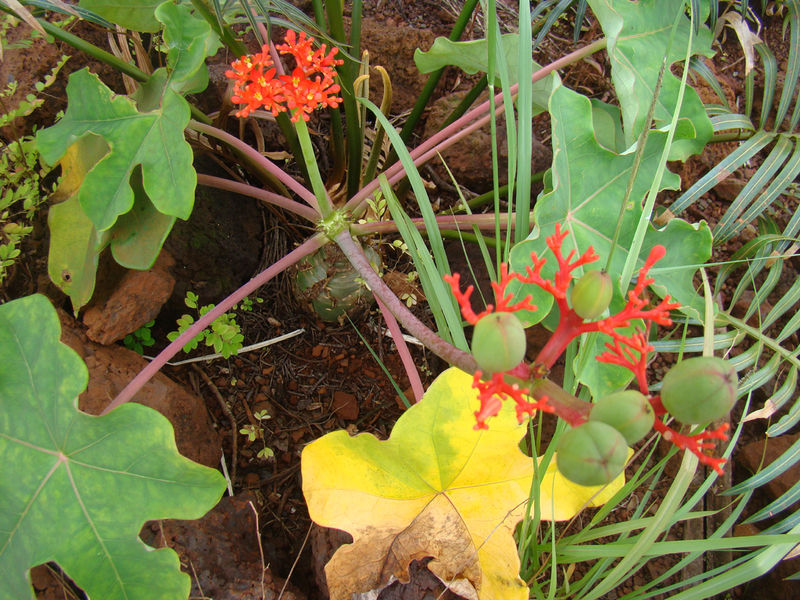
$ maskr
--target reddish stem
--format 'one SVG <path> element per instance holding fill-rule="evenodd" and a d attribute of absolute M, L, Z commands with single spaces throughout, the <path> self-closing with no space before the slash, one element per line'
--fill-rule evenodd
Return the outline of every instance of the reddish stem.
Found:
<path fill-rule="evenodd" d="M 197 175 L 197 184 L 233 192 L 250 197 L 278 206 L 296 214 L 314 223 L 318 221 L 320 216 L 314 209 L 310 207 L 280 195 L 257 187 L 227 179 L 199 173 Z"/>
<path fill-rule="evenodd" d="M 212 323 L 217 318 L 226 312 L 245 297 L 253 293 L 268 282 L 278 274 L 323 246 L 328 241 L 324 236 L 317 234 L 265 270 L 220 302 L 217 306 L 201 317 L 162 351 L 143 369 L 132 380 L 100 414 L 105 415 L 115 408 L 132 399 L 137 392 L 176 354 L 192 339 Z"/>
<path fill-rule="evenodd" d="M 424 393 L 423 385 L 419 373 L 399 325 L 395 317 L 392 313 L 376 295 L 375 299 L 378 306 L 390 332 L 405 370 L 408 375 L 415 401 L 419 402 Z"/>

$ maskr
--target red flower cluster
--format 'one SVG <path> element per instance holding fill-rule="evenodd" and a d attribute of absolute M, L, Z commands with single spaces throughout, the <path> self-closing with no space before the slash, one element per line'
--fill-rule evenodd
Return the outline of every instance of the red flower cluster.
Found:
<path fill-rule="evenodd" d="M 311 112 L 320 106 L 336 108 L 343 99 L 334 95 L 340 90 L 340 86 L 334 83 L 335 66 L 344 62 L 335 58 L 338 49 L 334 48 L 326 53 L 326 45 L 322 44 L 319 49 L 313 50 L 314 39 L 301 32 L 299 37 L 290 29 L 285 36 L 285 43 L 275 46 L 280 53 L 293 55 L 297 65 L 290 75 L 278 75 L 267 44 L 263 46 L 260 53 L 240 58 L 232 63 L 232 70 L 226 71 L 226 76 L 235 80 L 232 102 L 245 105 L 235 116 L 246 117 L 254 110 L 264 108 L 276 116 L 283 111 L 291 111 L 293 123 L 300 119 L 308 121 Z"/>
<path fill-rule="evenodd" d="M 636 285 L 628 294 L 626 306 L 620 312 L 596 321 L 586 321 L 569 306 L 567 296 L 576 268 L 599 259 L 591 246 L 578 259 L 574 250 L 565 258 L 562 252 L 563 241 L 569 233 L 556 224 L 555 233 L 545 241 L 554 255 L 559 267 L 552 281 L 540 275 L 546 259 L 531 253 L 532 266 L 527 266 L 525 274 L 509 273 L 507 265 L 502 263 L 500 281 L 492 284 L 498 307 L 488 305 L 486 310 L 478 314 L 472 310 L 469 299 L 474 287 L 470 286 L 462 293 L 459 286 L 460 275 L 445 276 L 467 322 L 474 325 L 484 316 L 493 312 L 514 312 L 520 310 L 536 310 L 530 295 L 512 305 L 513 296 L 505 291 L 507 286 L 513 280 L 536 285 L 552 295 L 560 311 L 560 323 L 530 366 L 523 363 L 504 373 L 494 373 L 489 381 L 481 381 L 481 371 L 476 371 L 473 386 L 479 391 L 480 408 L 476 413 L 477 429 L 486 429 L 486 419 L 498 414 L 503 400 L 510 398 L 515 401 L 518 419 L 522 420 L 525 414 L 532 415 L 535 410 L 555 411 L 545 396 L 532 403 L 527 401 L 528 388 L 522 388 L 512 380 L 528 381 L 545 376 L 573 339 L 585 333 L 600 332 L 612 337 L 605 352 L 597 357 L 598 361 L 620 365 L 634 373 L 640 392 L 649 398 L 657 417 L 667 414 L 658 395 L 650 396 L 646 373 L 647 355 L 654 350 L 648 342 L 648 334 L 652 324 L 671 326 L 670 311 L 680 306 L 667 296 L 655 305 L 648 308 L 649 301 L 645 294 L 646 290 L 654 281 L 649 275 L 650 268 L 667 253 L 662 245 L 654 246 L 638 274 Z M 713 447 L 712 439 L 726 439 L 727 425 L 694 435 L 683 435 L 656 419 L 654 427 L 668 441 L 695 454 L 701 462 L 710 466 L 720 473 L 725 460 L 708 455 L 704 451 Z M 644 321 L 644 328 L 628 333 L 621 330 L 631 327 L 634 321 Z"/>
<path fill-rule="evenodd" d="M 525 380 L 529 377 L 528 367 L 524 363 L 505 373 L 494 373 L 489 381 L 482 381 L 482 373 L 479 369 L 474 373 L 473 385 L 479 392 L 480 409 L 475 412 L 476 420 L 475 429 L 488 429 L 486 420 L 497 415 L 502 405 L 502 401 L 510 398 L 515 401 L 517 417 L 521 423 L 526 414 L 532 416 L 536 409 L 552 413 L 554 408 L 547 404 L 547 398 L 543 397 L 535 402 L 528 402 L 529 389 L 507 380 L 506 376 L 516 377 Z M 537 307 L 533 304 L 530 294 L 518 302 L 511 305 L 512 295 L 506 292 L 507 285 L 515 279 L 520 279 L 519 274 L 509 273 L 507 264 L 501 263 L 500 281 L 491 283 L 497 302 L 496 306 L 489 304 L 485 310 L 476 315 L 472 309 L 469 299 L 475 287 L 469 286 L 463 294 L 460 290 L 460 275 L 456 274 L 443 276 L 460 305 L 462 314 L 467 322 L 474 325 L 483 317 L 493 312 L 515 312 L 521 310 L 535 311 Z"/>

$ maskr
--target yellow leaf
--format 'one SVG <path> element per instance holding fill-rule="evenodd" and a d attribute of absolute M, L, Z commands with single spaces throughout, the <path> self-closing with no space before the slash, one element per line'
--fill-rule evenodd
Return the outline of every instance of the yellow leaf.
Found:
<path fill-rule="evenodd" d="M 470 376 L 452 367 L 437 378 L 422 399 L 398 420 L 389 439 L 383 442 L 368 433 L 352 437 L 343 431 L 333 432 L 306 446 L 302 456 L 303 489 L 311 517 L 317 524 L 349 531 L 355 540 L 339 549 L 325 568 L 331 600 L 349 599 L 352 594 L 380 590 L 388 584 L 392 576 L 407 582 L 410 561 L 433 557 L 427 568 L 457 593 L 467 598 L 499 600 L 528 598 L 527 588 L 518 575 L 520 566 L 513 531 L 524 512 L 533 476 L 532 460 L 517 447 L 527 428 L 517 422 L 512 402 L 506 404 L 487 430 L 474 431 L 474 413 L 479 403 Z M 560 503 L 562 484 L 561 480 L 542 488 L 542 503 L 550 507 L 552 491 Z M 585 488 L 584 501 L 595 492 Z"/>

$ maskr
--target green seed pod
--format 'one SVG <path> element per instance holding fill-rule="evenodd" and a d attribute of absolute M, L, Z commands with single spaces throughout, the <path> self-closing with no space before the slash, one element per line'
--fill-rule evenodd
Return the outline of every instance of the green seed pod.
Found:
<path fill-rule="evenodd" d="M 293 287 L 297 296 L 312 308 L 321 319 L 328 322 L 336 322 L 344 318 L 344 314 L 353 315 L 373 301 L 373 296 L 364 284 L 360 276 L 336 245 L 330 244 L 299 262 L 294 272 Z M 380 256 L 371 248 L 365 245 L 364 252 L 375 270 L 379 271 L 382 264 Z"/>
<path fill-rule="evenodd" d="M 587 272 L 574 283 L 570 297 L 572 308 L 582 319 L 593 319 L 599 316 L 609 307 L 612 297 L 613 287 L 611 278 L 606 271 L 594 270 Z"/>
<path fill-rule="evenodd" d="M 499 312 L 486 315 L 480 319 L 474 328 L 472 340 L 472 349 L 473 355 L 481 370 L 488 373 L 503 372 L 518 366 L 524 358 L 527 342 L 523 325 L 514 314 L 507 312 Z"/>
<path fill-rule="evenodd" d="M 672 367 L 664 377 L 661 393 L 661 399 L 664 406 L 675 419 L 684 424 L 705 424 L 724 417 L 732 408 L 736 400 L 738 380 L 735 368 L 728 361 L 715 357 L 694 357 L 685 360 Z"/>
<path fill-rule="evenodd" d="M 557 468 L 569 480 L 580 485 L 589 486 L 605 485 L 615 479 L 623 470 L 627 462 L 628 448 L 623 435 L 611 426 L 598 421 L 589 421 L 566 432 L 562 437 L 556 453 Z"/>
<path fill-rule="evenodd" d="M 589 417 L 590 421 L 602 422 L 611 426 L 621 433 L 628 445 L 632 445 L 640 440 L 652 429 L 655 417 L 652 407 L 646 396 L 635 390 L 626 390 L 619 392 L 613 393 L 599 399 L 592 407 Z"/>

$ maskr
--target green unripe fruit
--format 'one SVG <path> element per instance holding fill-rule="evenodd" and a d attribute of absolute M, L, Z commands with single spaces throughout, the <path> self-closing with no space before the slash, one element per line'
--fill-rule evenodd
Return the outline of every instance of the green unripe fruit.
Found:
<path fill-rule="evenodd" d="M 562 437 L 557 450 L 556 459 L 558 469 L 569 480 L 580 485 L 589 486 L 604 485 L 614 480 L 623 470 L 626 464 L 628 455 L 628 448 L 623 435 L 611 426 L 598 421 L 589 421 L 566 432 Z"/>
<path fill-rule="evenodd" d="M 605 423 L 611 426 L 621 433 L 628 445 L 632 445 L 640 440 L 652 430 L 655 417 L 652 407 L 646 396 L 635 390 L 628 390 L 610 394 L 600 399 L 593 405 L 590 413 L 589 420 Z"/>
<path fill-rule="evenodd" d="M 593 270 L 587 272 L 574 283 L 570 297 L 572 309 L 583 319 L 593 319 L 601 315 L 609 306 L 612 298 L 613 288 L 611 278 L 606 271 Z"/>
<path fill-rule="evenodd" d="M 481 370 L 489 373 L 503 372 L 516 367 L 524 358 L 527 342 L 523 325 L 514 314 L 507 312 L 499 312 L 486 315 L 479 320 L 474 328 L 472 340 L 472 349 L 473 355 Z"/>
<path fill-rule="evenodd" d="M 735 368 L 728 361 L 715 357 L 693 357 L 685 360 L 671 368 L 664 378 L 661 393 L 661 400 L 664 406 L 675 419 L 684 424 L 705 424 L 721 418 L 728 414 L 736 400 L 738 380 Z"/>
<path fill-rule="evenodd" d="M 362 309 L 370 305 L 374 299 L 371 292 L 364 284 L 361 277 L 336 245 L 328 244 L 317 252 L 301 260 L 294 271 L 293 286 L 296 295 L 323 320 L 329 322 L 343 321 L 345 313 L 352 317 Z M 364 251 L 373 269 L 379 272 L 382 265 L 381 257 L 371 247 L 364 245 Z"/>

